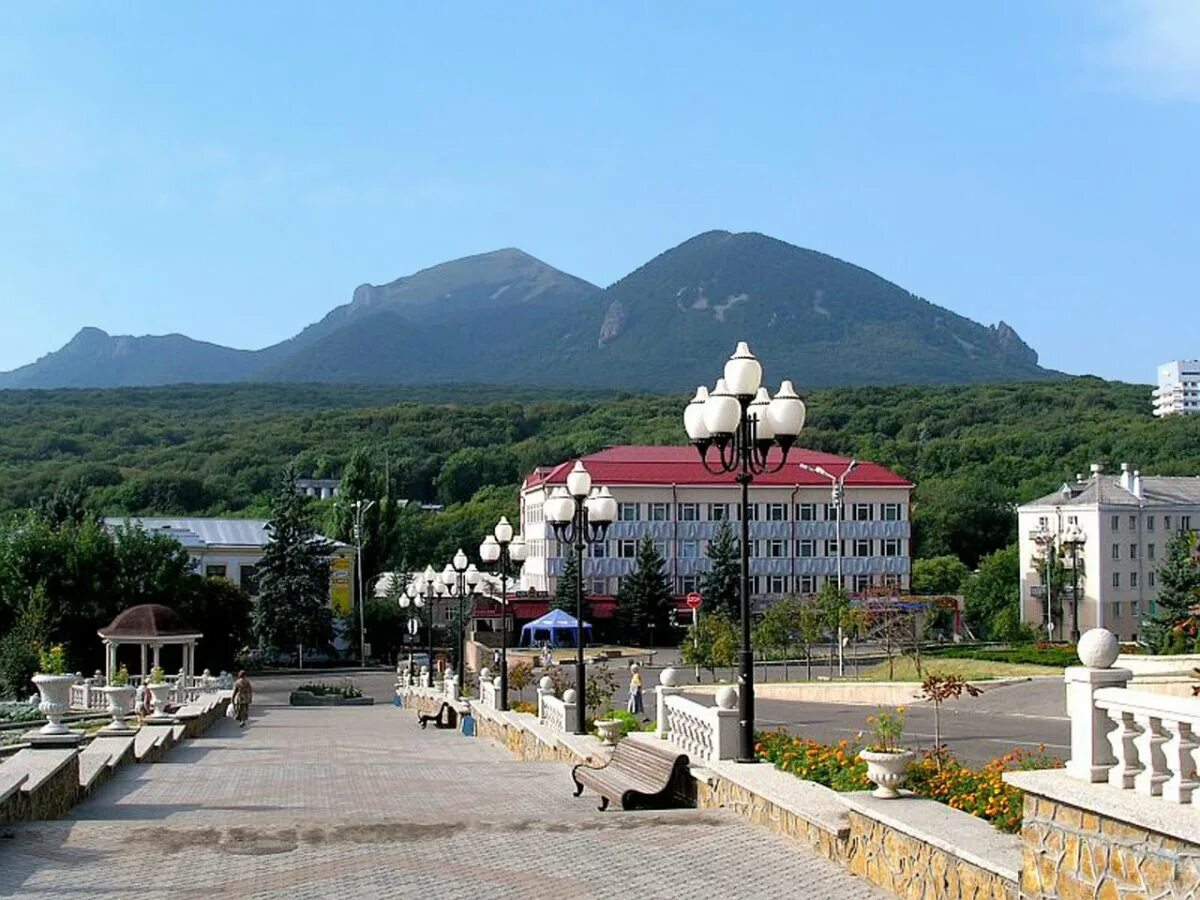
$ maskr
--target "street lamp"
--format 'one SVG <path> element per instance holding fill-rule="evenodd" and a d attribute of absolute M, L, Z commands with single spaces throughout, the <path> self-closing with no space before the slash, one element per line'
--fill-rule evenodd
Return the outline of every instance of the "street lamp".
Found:
<path fill-rule="evenodd" d="M 511 563 L 517 563 L 518 570 L 526 555 L 525 541 L 522 535 L 514 535 L 512 526 L 505 517 L 501 517 L 491 534 L 486 536 L 480 547 L 480 555 L 483 562 L 496 565 L 501 579 L 500 603 L 501 609 L 501 623 L 500 710 L 508 710 L 507 622 L 507 583 Z"/>
<path fill-rule="evenodd" d="M 365 613 L 363 579 L 362 552 L 362 543 L 363 520 L 365 515 L 375 504 L 374 500 L 366 501 L 359 499 L 350 504 L 354 512 L 354 523 L 353 528 L 356 545 L 356 568 L 358 591 L 360 627 L 360 648 L 361 664 L 365 669 L 367 662 L 365 640 Z"/>
<path fill-rule="evenodd" d="M 1064 531 L 1062 542 L 1063 546 L 1070 550 L 1072 558 L 1072 623 L 1071 640 L 1077 644 L 1080 638 L 1079 615 L 1079 579 L 1078 574 L 1080 549 L 1085 546 L 1087 539 L 1086 533 L 1075 523 L 1069 523 Z"/>
<path fill-rule="evenodd" d="M 434 607 L 436 598 L 442 593 L 442 587 L 432 566 L 428 566 L 423 574 L 409 583 L 405 592 L 406 596 L 401 599 L 401 607 L 406 609 L 405 599 L 409 599 L 418 610 L 423 606 L 427 609 L 428 647 L 428 668 L 432 684 L 433 670 L 433 637 Z"/>
<path fill-rule="evenodd" d="M 1044 521 L 1033 535 L 1033 540 L 1039 548 L 1044 561 L 1044 582 L 1046 618 L 1046 625 L 1048 640 L 1054 641 L 1053 603 L 1052 582 L 1053 561 L 1057 536 L 1048 529 Z"/>
<path fill-rule="evenodd" d="M 578 564 L 576 591 L 577 648 L 576 681 L 577 710 L 575 734 L 586 734 L 584 722 L 586 711 L 585 668 L 583 646 L 583 600 L 584 562 L 587 545 L 604 541 L 609 525 L 616 519 L 617 505 L 607 487 L 593 488 L 590 475 L 581 461 L 577 460 L 567 479 L 567 488 L 555 488 L 544 505 L 544 515 L 558 541 L 572 546 L 575 551 Z"/>
<path fill-rule="evenodd" d="M 460 548 L 454 556 L 452 562 L 447 564 L 440 575 L 449 596 L 458 598 L 458 633 L 457 637 L 458 677 L 460 688 L 465 684 L 465 637 L 464 600 L 474 592 L 474 588 L 479 582 L 481 576 L 474 564 L 470 564 L 464 551 Z"/>
<path fill-rule="evenodd" d="M 805 407 L 790 381 L 784 381 L 773 399 L 761 385 L 762 367 L 745 342 L 739 342 L 712 393 L 701 385 L 683 413 L 685 428 L 707 471 L 715 475 L 736 473 L 735 480 L 741 487 L 740 518 L 741 598 L 741 645 L 739 665 L 739 731 L 738 762 L 755 762 L 753 664 L 750 623 L 749 522 L 749 487 L 755 476 L 780 471 L 804 423 Z M 709 464 L 708 453 L 711 447 L 717 450 L 717 464 Z M 771 462 L 770 451 L 777 446 L 781 451 L 778 462 Z"/>
<path fill-rule="evenodd" d="M 797 465 L 801 470 L 816 474 L 830 480 L 832 505 L 835 511 L 836 572 L 839 594 L 844 595 L 843 570 L 843 557 L 841 531 L 841 526 L 844 515 L 844 482 L 847 476 L 857 468 L 858 462 L 852 459 L 849 464 L 840 475 L 835 477 L 821 465 L 814 466 L 802 462 Z M 843 631 L 841 622 L 837 622 L 838 661 L 839 676 L 845 675 L 844 666 Z"/>

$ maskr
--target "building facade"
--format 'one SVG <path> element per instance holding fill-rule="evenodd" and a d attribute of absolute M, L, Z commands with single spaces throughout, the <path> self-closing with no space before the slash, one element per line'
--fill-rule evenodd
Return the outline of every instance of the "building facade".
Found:
<path fill-rule="evenodd" d="M 797 447 L 780 473 L 757 477 L 750 489 L 751 576 L 755 604 L 760 607 L 787 593 L 813 594 L 829 581 L 836 582 L 839 568 L 838 533 L 841 538 L 840 566 L 845 588 L 851 592 L 886 583 L 907 590 L 910 570 L 910 496 L 914 485 L 879 465 L 861 462 L 845 479 L 840 529 L 829 480 L 798 467 L 800 462 L 825 468 L 833 477 L 841 476 L 852 460 Z M 711 563 L 705 551 L 723 521 L 729 521 L 737 537 L 740 490 L 731 477 L 708 474 L 693 447 L 620 446 L 581 458 L 596 486 L 607 486 L 618 503 L 618 515 L 603 543 L 590 545 L 585 568 L 585 587 L 590 595 L 614 596 L 623 579 L 634 571 L 637 544 L 647 535 L 655 542 L 677 595 L 697 590 Z M 528 549 L 523 578 L 528 589 L 553 593 L 570 549 L 558 543 L 543 516 L 543 505 L 550 491 L 565 484 L 574 460 L 532 471 L 521 488 L 521 525 Z"/>
<path fill-rule="evenodd" d="M 1101 465 L 1093 465 L 1089 477 L 1078 476 L 1058 491 L 1018 508 L 1022 621 L 1045 633 L 1048 622 L 1056 620 L 1054 638 L 1063 639 L 1071 634 L 1071 593 L 1077 578 L 1079 589 L 1079 631 L 1104 626 L 1124 641 L 1136 641 L 1142 620 L 1153 613 L 1157 588 L 1157 568 L 1165 554 L 1166 543 L 1179 532 L 1200 528 L 1200 478 L 1143 476 L 1125 463 L 1118 474 L 1105 473 Z M 1037 563 L 1046 552 L 1044 539 L 1040 546 L 1036 536 L 1044 527 L 1063 566 L 1060 576 L 1065 583 L 1046 588 Z M 1062 541 L 1070 525 L 1078 526 L 1086 540 L 1075 552 Z M 1051 608 L 1048 601 L 1054 594 L 1063 597 L 1061 612 Z M 1057 567 L 1050 567 L 1052 579 Z M 1077 556 L 1078 572 L 1073 568 Z"/>
<path fill-rule="evenodd" d="M 1190 415 L 1200 412 L 1200 361 L 1195 360 L 1185 361 L 1176 360 L 1158 366 L 1158 385 L 1152 393 L 1152 403 L 1154 416 L 1161 417 L 1176 415 Z"/>

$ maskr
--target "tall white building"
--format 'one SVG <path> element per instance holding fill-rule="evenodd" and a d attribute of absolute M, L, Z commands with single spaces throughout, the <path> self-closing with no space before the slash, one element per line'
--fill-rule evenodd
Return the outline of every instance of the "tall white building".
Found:
<path fill-rule="evenodd" d="M 1188 415 L 1200 412 L 1200 361 L 1194 360 L 1185 361 L 1175 360 L 1158 366 L 1158 386 L 1152 393 L 1153 415 L 1160 417 L 1171 415 Z"/>
<path fill-rule="evenodd" d="M 1018 514 L 1022 621 L 1044 632 L 1048 621 L 1053 621 L 1056 640 L 1071 636 L 1071 590 L 1074 579 L 1072 550 L 1062 540 L 1075 525 L 1086 540 L 1078 550 L 1079 631 L 1104 626 L 1124 641 L 1136 640 L 1141 621 L 1154 612 L 1158 567 L 1164 555 L 1167 542 L 1177 533 L 1200 528 L 1200 477 L 1147 477 L 1123 463 L 1119 474 L 1105 473 L 1100 465 L 1093 465 L 1090 476 L 1064 484 L 1058 491 L 1019 507 Z M 1045 551 L 1047 534 L 1063 562 L 1065 584 L 1054 586 L 1048 592 L 1039 575 L 1038 559 Z M 1048 593 L 1061 595 L 1063 610 L 1047 609 Z"/>
<path fill-rule="evenodd" d="M 619 591 L 621 579 L 633 572 L 638 541 L 648 534 L 655 542 L 678 595 L 697 590 L 710 562 L 704 551 L 723 520 L 737 521 L 740 490 L 731 477 L 708 474 L 692 446 L 620 446 L 582 457 L 595 485 L 609 487 L 618 504 L 618 518 L 609 529 L 604 543 L 589 546 L 585 574 L 588 594 L 609 599 Z M 823 467 L 835 478 L 844 472 L 852 460 L 797 447 L 780 473 L 756 477 L 750 489 L 751 576 L 758 606 L 787 593 L 811 594 L 838 576 L 838 523 L 829 480 L 798 468 L 800 462 Z M 892 584 L 907 590 L 910 570 L 910 482 L 879 465 L 863 461 L 845 479 L 841 533 L 841 566 L 846 590 L 855 592 L 874 585 Z M 564 484 L 574 460 L 532 471 L 521 489 L 521 519 L 528 550 L 523 583 L 533 590 L 553 592 L 565 564 L 565 548 L 559 545 L 544 519 L 543 505 L 549 491 Z"/>

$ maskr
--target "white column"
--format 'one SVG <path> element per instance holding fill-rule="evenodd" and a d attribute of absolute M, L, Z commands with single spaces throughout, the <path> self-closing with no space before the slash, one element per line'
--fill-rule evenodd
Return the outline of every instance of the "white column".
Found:
<path fill-rule="evenodd" d="M 1107 780 L 1110 768 L 1117 762 L 1107 737 L 1114 724 L 1106 711 L 1095 706 L 1095 692 L 1102 688 L 1124 688 L 1133 676 L 1129 669 L 1096 669 L 1079 666 L 1066 668 L 1064 676 L 1071 733 L 1071 756 L 1066 765 L 1067 774 L 1078 779 L 1089 782 L 1102 782 Z"/>
<path fill-rule="evenodd" d="M 684 689 L 677 684 L 678 674 L 674 668 L 666 668 L 660 674 L 660 684 L 655 688 L 656 698 L 656 724 L 655 735 L 660 738 L 666 739 L 669 733 L 668 711 L 666 701 L 667 696 L 681 694 Z"/>
<path fill-rule="evenodd" d="M 159 644 L 152 645 L 153 667 L 160 667 L 160 653 L 161 645 Z"/>
<path fill-rule="evenodd" d="M 143 684 L 147 681 L 146 676 L 148 675 L 147 648 L 147 644 L 143 643 L 139 645 L 140 647 L 140 672 Z"/>

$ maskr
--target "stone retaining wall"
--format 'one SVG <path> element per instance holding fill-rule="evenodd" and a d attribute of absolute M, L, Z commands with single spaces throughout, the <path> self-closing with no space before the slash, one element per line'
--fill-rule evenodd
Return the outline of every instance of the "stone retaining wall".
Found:
<path fill-rule="evenodd" d="M 511 754 L 522 761 L 541 762 L 556 762 L 574 764 L 596 761 L 590 757 L 584 758 L 563 742 L 547 743 L 541 740 L 529 729 L 513 725 L 497 716 L 493 717 L 485 709 L 481 714 L 477 706 L 473 705 L 475 716 L 477 736 L 490 739 L 501 745 Z"/>
<path fill-rule="evenodd" d="M 66 814 L 79 799 L 81 792 L 80 787 L 79 756 L 75 751 L 65 763 L 33 790 L 27 791 L 23 789 L 16 791 L 0 809 L 0 823 L 44 819 L 56 819 Z"/>

